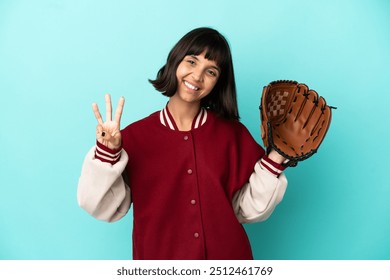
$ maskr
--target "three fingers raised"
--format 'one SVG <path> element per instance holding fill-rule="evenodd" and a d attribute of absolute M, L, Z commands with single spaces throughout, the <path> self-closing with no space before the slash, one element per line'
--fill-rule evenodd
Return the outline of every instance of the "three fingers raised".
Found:
<path fill-rule="evenodd" d="M 122 111 L 123 113 L 124 104 L 125 100 L 124 97 L 120 97 L 119 101 L 118 102 L 117 108 L 115 112 L 114 121 L 118 123 L 119 124 L 121 119 Z M 109 94 L 105 94 L 106 112 L 106 121 L 112 121 L 112 107 L 111 98 Z M 95 117 L 100 125 L 103 125 L 104 123 L 97 104 L 93 102 L 92 107 Z"/>

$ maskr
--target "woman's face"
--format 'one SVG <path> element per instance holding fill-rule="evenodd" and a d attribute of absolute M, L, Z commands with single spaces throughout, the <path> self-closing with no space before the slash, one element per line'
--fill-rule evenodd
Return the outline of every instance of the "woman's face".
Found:
<path fill-rule="evenodd" d="M 176 73 L 178 87 L 175 95 L 183 100 L 187 102 L 193 102 L 200 103 L 201 99 L 207 96 L 212 90 L 216 84 L 220 75 L 220 70 L 215 61 L 209 60 L 205 58 L 205 51 L 198 55 L 189 55 L 185 56 L 178 66 Z"/>

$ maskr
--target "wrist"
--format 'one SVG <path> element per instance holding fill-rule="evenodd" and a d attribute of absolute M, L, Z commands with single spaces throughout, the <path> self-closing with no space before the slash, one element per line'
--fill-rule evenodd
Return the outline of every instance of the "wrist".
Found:
<path fill-rule="evenodd" d="M 285 158 L 276 151 L 273 148 L 268 155 L 266 156 L 274 162 L 279 164 L 283 164 L 281 163 L 285 162 L 286 158 Z"/>
<path fill-rule="evenodd" d="M 100 160 L 103 162 L 107 162 L 113 164 L 114 164 L 120 160 L 121 152 L 122 148 L 121 146 L 115 149 L 113 149 L 109 148 L 97 141 L 96 143 L 95 158 Z"/>
<path fill-rule="evenodd" d="M 282 165 L 282 164 L 275 161 L 268 156 L 266 155 L 265 155 L 261 158 L 260 162 L 260 166 L 264 169 L 267 170 L 275 176 L 278 177 L 286 168 L 286 166 Z"/>

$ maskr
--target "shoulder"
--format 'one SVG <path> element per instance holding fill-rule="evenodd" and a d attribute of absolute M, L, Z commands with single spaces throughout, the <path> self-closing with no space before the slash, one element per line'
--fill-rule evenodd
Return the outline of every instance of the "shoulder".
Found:
<path fill-rule="evenodd" d="M 122 145 L 124 149 L 129 155 L 134 153 L 139 147 L 144 147 L 153 144 L 154 138 L 155 133 L 156 135 L 156 128 L 158 128 L 159 120 L 159 116 L 158 112 L 155 112 L 150 115 L 144 118 L 134 122 L 125 127 L 121 132 L 122 136 Z"/>
<path fill-rule="evenodd" d="M 244 124 L 237 120 L 227 120 L 219 117 L 214 113 L 210 111 L 210 122 L 209 127 L 205 130 L 204 139 L 207 139 L 207 145 L 211 146 L 213 149 L 217 150 L 221 149 L 225 151 L 230 151 L 230 156 L 238 154 L 244 158 L 253 158 L 257 160 L 264 155 L 264 150 L 254 138 L 250 132 Z"/>
<path fill-rule="evenodd" d="M 212 111 L 208 111 L 208 115 L 209 115 L 208 119 L 213 126 L 231 131 L 234 133 L 249 133 L 249 132 L 245 125 L 239 121 L 237 120 L 230 120 L 222 118 L 218 116 L 213 112 Z"/>
<path fill-rule="evenodd" d="M 156 124 L 156 120 L 158 120 L 159 116 L 159 111 L 157 111 L 144 118 L 136 121 L 126 126 L 121 132 L 124 134 L 128 134 L 132 132 L 133 131 L 137 131 L 145 129 L 149 129 L 154 125 Z"/>
<path fill-rule="evenodd" d="M 207 122 L 204 129 L 200 129 L 201 133 L 207 135 L 209 140 L 211 134 L 214 140 L 222 142 L 226 142 L 232 144 L 245 144 L 249 143 L 258 145 L 256 141 L 250 132 L 244 124 L 237 120 L 229 120 L 219 117 L 214 113 L 208 110 L 208 115 Z"/>

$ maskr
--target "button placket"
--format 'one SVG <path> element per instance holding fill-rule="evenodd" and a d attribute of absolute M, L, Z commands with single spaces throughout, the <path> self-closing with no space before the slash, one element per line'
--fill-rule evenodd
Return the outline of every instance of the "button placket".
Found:
<path fill-rule="evenodd" d="M 188 167 L 186 171 L 187 175 L 193 175 L 195 171 L 193 168 L 189 167 Z M 200 237 L 199 231 L 194 230 L 193 235 L 194 239 L 199 239 Z M 196 206 L 197 204 L 197 203 L 196 199 L 190 199 L 190 201 L 189 201 L 191 206 Z M 182 139 L 190 144 L 189 139 L 190 141 L 190 136 L 188 135 L 184 135 Z"/>
<path fill-rule="evenodd" d="M 192 173 L 193 175 L 193 171 L 192 168 L 188 168 L 187 170 L 187 174 L 191 175 Z M 183 137 L 184 141 L 188 141 L 189 140 L 189 136 L 188 135 L 184 135 Z"/>

